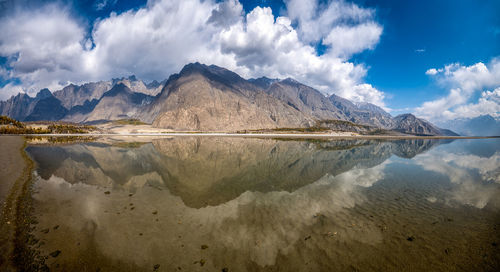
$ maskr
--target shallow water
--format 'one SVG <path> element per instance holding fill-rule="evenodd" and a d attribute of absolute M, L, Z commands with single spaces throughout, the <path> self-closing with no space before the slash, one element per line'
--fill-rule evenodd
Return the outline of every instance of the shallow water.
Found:
<path fill-rule="evenodd" d="M 27 151 L 37 164 L 34 200 L 34 215 L 38 221 L 33 233 L 40 242 L 32 247 L 48 257 L 46 263 L 51 270 L 62 271 L 221 271 L 232 271 L 499 271 L 500 260 L 500 140 L 400 140 L 396 141 L 338 140 L 334 141 L 200 137 L 175 137 L 144 143 L 131 143 L 111 141 L 44 146 L 28 146 Z"/>

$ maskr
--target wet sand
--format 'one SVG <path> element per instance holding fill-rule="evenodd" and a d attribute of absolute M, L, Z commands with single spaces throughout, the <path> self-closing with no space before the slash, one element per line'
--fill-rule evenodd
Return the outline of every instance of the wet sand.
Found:
<path fill-rule="evenodd" d="M 7 261 L 7 256 L 12 255 L 12 237 L 14 233 L 14 220 L 15 214 L 13 204 L 13 197 L 8 198 L 11 191 L 15 191 L 15 185 L 17 180 L 21 177 L 25 164 L 25 163 L 20 151 L 24 145 L 24 141 L 23 137 L 15 136 L 1 136 L 0 140 L 0 164 L 3 167 L 0 167 L 0 210 L 1 214 L 0 225 L 0 271 L 8 270 L 12 269 Z"/>
<path fill-rule="evenodd" d="M 17 136 L 0 136 L 0 166 L 0 202 L 3 204 L 7 197 L 12 187 L 15 182 L 20 176 L 25 165 L 23 158 L 19 150 L 23 147 L 24 143 L 23 137 Z M 3 205 L 0 208 L 0 212 L 3 212 Z"/>
<path fill-rule="evenodd" d="M 25 241 L 29 226 L 30 220 L 28 220 L 30 197 L 30 185 L 33 163 L 24 151 L 25 143 L 24 137 L 20 136 L 0 136 L 0 200 L 1 204 L 0 209 L 0 271 L 17 271 L 15 263 L 19 264 L 27 260 L 25 255 L 26 249 L 25 245 L 20 245 L 19 241 Z"/>

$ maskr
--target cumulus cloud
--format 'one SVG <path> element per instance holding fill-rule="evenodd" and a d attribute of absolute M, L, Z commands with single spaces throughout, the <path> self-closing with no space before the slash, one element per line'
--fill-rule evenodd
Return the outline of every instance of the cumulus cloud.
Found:
<path fill-rule="evenodd" d="M 31 91 L 45 87 L 54 87 L 59 85 L 59 80 L 68 81 L 77 79 L 75 75 L 80 69 L 79 65 L 86 54 L 81 45 L 82 37 L 84 37 L 84 29 L 80 26 L 69 16 L 69 12 L 52 5 L 39 10 L 27 13 L 21 13 L 11 17 L 5 17 L 0 20 L 0 56 L 8 57 L 8 67 L 5 71 L 4 78 L 19 78 L 22 82 L 22 88 Z"/>
<path fill-rule="evenodd" d="M 364 50 L 373 49 L 378 42 L 383 28 L 373 20 L 374 10 L 341 1 L 333 1 L 327 4 L 320 4 L 316 1 L 286 1 L 288 16 L 274 17 L 271 9 L 258 7 L 246 14 L 238 0 L 228 0 L 223 2 L 192 0 L 176 1 L 156 0 L 137 10 L 131 10 L 118 15 L 112 13 L 110 17 L 98 19 L 94 24 L 92 33 L 86 33 L 85 27 L 66 10 L 52 4 L 41 9 L 20 11 L 0 19 L 0 31 L 7 34 L 0 36 L 0 56 L 10 58 L 6 65 L 9 74 L 3 78 L 17 78 L 22 83 L 14 87 L 24 89 L 31 93 L 46 87 L 56 91 L 69 82 L 78 83 L 101 80 L 133 74 L 145 80 L 161 80 L 178 71 L 187 63 L 196 61 L 222 66 L 235 71 L 244 77 L 268 76 L 278 78 L 291 77 L 319 89 L 327 94 L 336 93 L 359 102 L 369 102 L 383 106 L 384 94 L 363 81 L 368 69 L 364 65 L 349 62 L 349 57 Z M 12 84 L 3 88 L 0 99 L 15 92 Z M 328 48 L 324 54 L 318 54 L 314 45 L 321 42 Z M 110 5 L 114 1 L 96 1 Z M 298 11 L 307 6 L 303 15 Z"/>
<path fill-rule="evenodd" d="M 494 117 L 500 117 L 500 87 L 499 87 L 492 91 L 486 91 L 482 92 L 480 97 L 477 103 L 472 103 L 465 105 L 460 106 L 456 108 L 454 112 L 457 117 L 477 117 L 483 115 L 491 115 Z"/>
<path fill-rule="evenodd" d="M 416 108 L 417 114 L 432 120 L 448 120 L 458 118 L 469 118 L 487 114 L 498 117 L 500 113 L 500 103 L 498 98 L 500 87 L 500 59 L 494 58 L 487 65 L 481 62 L 468 66 L 464 66 L 457 63 L 451 64 L 439 69 L 433 68 L 426 71 L 426 74 L 436 79 L 439 85 L 449 89 L 448 95 L 432 101 L 424 102 L 420 107 Z M 471 101 L 479 92 L 480 96 L 476 101 Z"/>
<path fill-rule="evenodd" d="M 238 22 L 238 21 L 243 14 L 243 8 L 241 4 L 236 0 L 229 0 L 219 4 L 219 5 L 216 9 L 212 10 L 212 13 L 207 23 L 212 23 L 218 26 L 227 27 Z"/>

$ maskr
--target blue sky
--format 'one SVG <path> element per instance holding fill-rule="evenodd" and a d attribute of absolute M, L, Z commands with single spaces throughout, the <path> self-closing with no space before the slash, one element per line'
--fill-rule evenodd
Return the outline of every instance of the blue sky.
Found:
<path fill-rule="evenodd" d="M 355 101 L 375 103 L 394 113 L 411 112 L 432 120 L 449 119 L 490 114 L 499 118 L 500 88 L 500 38 L 500 1 L 491 0 L 481 1 L 392 1 L 388 0 L 322 1 L 291 0 L 283 1 L 257 0 L 243 1 L 177 0 L 133 1 L 111 0 L 58 1 L 0 0 L 0 30 L 6 34 L 0 37 L 0 99 L 4 99 L 22 90 L 32 95 L 45 86 L 54 91 L 66 84 L 106 79 L 134 74 L 147 81 L 163 79 L 176 72 L 187 62 L 196 61 L 223 66 L 235 71 L 245 77 L 292 77 L 314 87 L 327 94 L 335 93 Z"/>

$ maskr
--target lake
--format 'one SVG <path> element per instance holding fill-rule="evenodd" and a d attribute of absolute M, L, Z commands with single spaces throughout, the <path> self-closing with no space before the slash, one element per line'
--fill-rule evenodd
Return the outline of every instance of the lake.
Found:
<path fill-rule="evenodd" d="M 32 144 L 26 150 L 36 164 L 33 198 L 34 235 L 36 239 L 31 248 L 46 257 L 45 264 L 55 271 L 500 271 L 500 139 L 452 140 L 366 140 L 270 139 L 204 136 L 200 137 L 173 137 L 141 142 L 102 138 L 89 142 L 44 145 Z"/>

